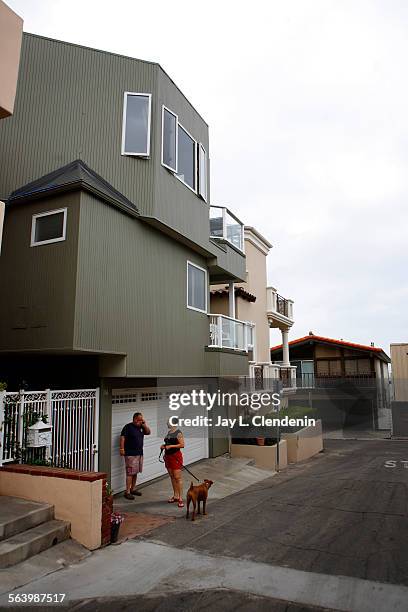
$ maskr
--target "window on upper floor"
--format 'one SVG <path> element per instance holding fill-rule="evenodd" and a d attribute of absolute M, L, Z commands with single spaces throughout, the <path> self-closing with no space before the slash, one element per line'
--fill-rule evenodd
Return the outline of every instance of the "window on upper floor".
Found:
<path fill-rule="evenodd" d="M 191 309 L 206 313 L 207 311 L 207 271 L 193 263 L 188 261 L 187 264 L 187 307 Z"/>
<path fill-rule="evenodd" d="M 172 111 L 163 105 L 162 108 L 162 165 L 173 172 L 183 183 L 197 194 L 203 199 L 207 201 L 208 170 L 207 153 L 203 145 L 195 140 L 191 134 L 179 123 L 177 114 Z"/>
<path fill-rule="evenodd" d="M 178 127 L 178 162 L 177 177 L 181 180 L 194 191 L 196 191 L 196 142 L 186 130 L 179 124 Z"/>
<path fill-rule="evenodd" d="M 66 227 L 67 209 L 64 208 L 36 214 L 32 216 L 31 241 L 31 246 L 37 246 L 62 241 L 66 239 Z"/>
<path fill-rule="evenodd" d="M 198 147 L 198 193 L 207 203 L 207 155 L 205 150 L 201 142 Z"/>
<path fill-rule="evenodd" d="M 178 134 L 178 116 L 164 106 L 162 108 L 162 164 L 167 168 L 177 173 Z"/>
<path fill-rule="evenodd" d="M 150 134 L 151 112 L 151 94 L 125 92 L 124 97 L 123 119 L 122 140 L 122 155 L 148 157 L 150 153 Z"/>

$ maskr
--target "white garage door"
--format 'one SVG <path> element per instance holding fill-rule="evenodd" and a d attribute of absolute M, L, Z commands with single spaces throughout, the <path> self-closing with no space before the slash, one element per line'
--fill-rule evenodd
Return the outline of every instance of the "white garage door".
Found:
<path fill-rule="evenodd" d="M 138 483 L 146 482 L 167 473 L 163 463 L 158 462 L 160 447 L 167 432 L 166 422 L 169 414 L 167 396 L 163 393 L 157 393 L 155 389 L 145 389 L 136 391 L 132 389 L 121 389 L 112 391 L 112 445 L 111 468 L 111 484 L 114 494 L 125 490 L 125 477 L 124 458 L 120 456 L 119 449 L 121 431 L 124 425 L 132 421 L 132 417 L 135 412 L 142 412 L 151 430 L 151 435 L 144 437 L 144 462 L 142 474 L 138 476 Z M 183 451 L 184 461 L 186 465 L 208 457 L 208 428 L 198 430 L 199 437 L 191 437 L 191 434 L 185 436 L 185 447 Z"/>

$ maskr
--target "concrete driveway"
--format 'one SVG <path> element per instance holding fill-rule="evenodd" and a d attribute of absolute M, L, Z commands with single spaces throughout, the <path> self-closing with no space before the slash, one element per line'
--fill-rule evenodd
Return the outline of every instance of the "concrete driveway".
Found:
<path fill-rule="evenodd" d="M 253 460 L 242 458 L 231 458 L 221 456 L 220 457 L 202 460 L 186 467 L 202 482 L 206 478 L 214 481 L 211 491 L 211 499 L 219 500 L 238 492 L 253 484 L 258 483 L 272 476 L 276 472 L 256 467 Z M 127 513 L 131 512 L 169 516 L 174 518 L 182 516 L 184 512 L 175 505 L 167 503 L 167 499 L 173 494 L 169 477 L 167 475 L 151 483 L 142 484 L 138 489 L 142 493 L 142 497 L 137 497 L 132 501 L 124 499 L 123 494 L 115 495 L 114 502 L 115 510 Z M 184 499 L 191 482 L 198 484 L 192 475 L 185 470 L 181 473 L 183 477 Z"/>

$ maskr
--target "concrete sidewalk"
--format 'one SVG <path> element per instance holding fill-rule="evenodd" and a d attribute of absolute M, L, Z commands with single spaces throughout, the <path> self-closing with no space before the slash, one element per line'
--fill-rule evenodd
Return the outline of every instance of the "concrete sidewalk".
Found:
<path fill-rule="evenodd" d="M 143 541 L 128 541 L 120 546 L 107 548 L 94 554 L 80 563 L 19 589 L 17 593 L 54 593 L 65 594 L 65 602 L 74 606 L 76 601 L 81 609 L 85 600 L 94 599 L 135 597 L 147 594 L 167 597 L 172 594 L 220 589 L 273 598 L 277 600 L 347 612 L 407 612 L 408 588 L 342 576 L 329 576 L 325 574 L 295 570 L 247 560 L 212 556 Z M 0 606 L 7 606 L 8 596 L 0 596 Z M 144 610 L 140 603 L 135 609 Z M 100 606 L 99 610 L 111 609 Z"/>

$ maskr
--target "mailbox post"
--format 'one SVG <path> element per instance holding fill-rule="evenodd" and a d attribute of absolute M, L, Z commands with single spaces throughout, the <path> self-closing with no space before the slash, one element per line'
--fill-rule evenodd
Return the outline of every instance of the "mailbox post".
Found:
<path fill-rule="evenodd" d="M 49 450 L 52 445 L 52 431 L 53 427 L 39 419 L 36 423 L 28 427 L 27 443 L 27 447 L 32 448 L 36 448 L 47 447 L 46 453 L 48 459 Z"/>

